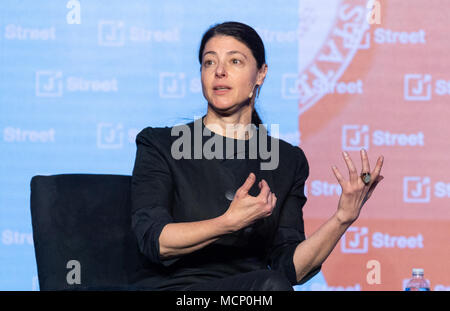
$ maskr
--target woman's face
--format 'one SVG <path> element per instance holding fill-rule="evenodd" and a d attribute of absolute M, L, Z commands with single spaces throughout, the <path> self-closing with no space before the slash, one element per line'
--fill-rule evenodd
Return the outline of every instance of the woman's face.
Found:
<path fill-rule="evenodd" d="M 213 105 L 216 110 L 232 113 L 239 105 L 248 99 L 256 84 L 262 85 L 267 71 L 267 65 L 263 65 L 260 70 L 258 70 L 256 61 L 250 49 L 243 43 L 230 36 L 225 36 L 221 35 L 212 37 L 206 44 L 203 53 L 201 76 L 203 94 L 209 103 Z"/>

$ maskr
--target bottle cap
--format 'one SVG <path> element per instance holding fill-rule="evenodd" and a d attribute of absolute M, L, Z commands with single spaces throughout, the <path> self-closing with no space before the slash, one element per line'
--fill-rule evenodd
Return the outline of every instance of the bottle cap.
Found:
<path fill-rule="evenodd" d="M 413 268 L 412 271 L 413 274 L 417 274 L 422 275 L 424 274 L 424 269 L 420 268 Z"/>

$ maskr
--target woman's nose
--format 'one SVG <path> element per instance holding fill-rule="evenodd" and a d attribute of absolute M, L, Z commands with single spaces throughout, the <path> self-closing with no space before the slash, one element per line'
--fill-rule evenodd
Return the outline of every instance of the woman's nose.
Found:
<path fill-rule="evenodd" d="M 217 77 L 222 77 L 226 76 L 226 69 L 222 64 L 218 64 L 216 68 L 216 71 L 215 72 Z"/>

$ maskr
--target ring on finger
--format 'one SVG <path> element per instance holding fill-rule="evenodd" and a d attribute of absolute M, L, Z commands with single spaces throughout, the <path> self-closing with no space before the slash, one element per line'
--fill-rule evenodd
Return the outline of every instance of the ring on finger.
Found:
<path fill-rule="evenodd" d="M 360 176 L 364 184 L 367 185 L 370 183 L 371 179 L 371 174 L 367 172 L 362 172 Z"/>

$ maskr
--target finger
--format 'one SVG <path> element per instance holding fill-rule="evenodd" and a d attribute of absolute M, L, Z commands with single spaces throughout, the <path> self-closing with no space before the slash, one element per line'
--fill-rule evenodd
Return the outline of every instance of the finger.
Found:
<path fill-rule="evenodd" d="M 258 198 L 263 200 L 263 202 L 267 203 L 268 197 L 270 193 L 270 188 L 265 180 L 263 180 L 265 179 L 261 180 L 261 190 L 259 195 L 257 196 Z"/>
<path fill-rule="evenodd" d="M 376 165 L 372 173 L 372 177 L 373 175 L 374 179 L 377 179 L 378 176 L 380 176 L 382 167 L 384 162 L 384 157 L 382 156 L 380 156 L 377 161 Z"/>
<path fill-rule="evenodd" d="M 275 207 L 277 199 L 275 193 L 271 192 L 270 199 L 270 201 L 268 201 L 270 208 L 271 213 Z"/>
<path fill-rule="evenodd" d="M 267 197 L 266 198 L 266 202 L 270 204 L 271 202 L 271 196 L 273 193 L 271 191 L 270 187 L 267 182 L 263 179 L 261 181 L 262 185 L 263 184 L 267 187 L 268 191 Z"/>
<path fill-rule="evenodd" d="M 367 151 L 365 149 L 361 149 L 360 154 L 361 155 L 362 171 L 360 172 L 365 173 L 370 173 L 370 164 L 368 158 Z"/>
<path fill-rule="evenodd" d="M 243 195 L 248 194 L 249 191 L 254 183 L 256 179 L 256 178 L 255 174 L 251 172 L 247 178 L 244 183 L 238 190 L 239 193 Z"/>
<path fill-rule="evenodd" d="M 342 187 L 344 180 L 344 179 L 342 175 L 336 166 L 332 166 L 332 170 L 338 182 Z"/>
<path fill-rule="evenodd" d="M 358 174 L 354 164 L 347 152 L 343 152 L 343 157 L 349 171 L 350 182 L 355 183 L 353 182 L 357 182 L 358 178 Z"/>
<path fill-rule="evenodd" d="M 270 194 L 268 204 L 269 202 L 269 215 L 271 214 L 274 208 L 275 204 L 275 194 L 271 192 Z"/>
<path fill-rule="evenodd" d="M 267 203 L 269 206 L 271 211 L 272 207 L 274 194 L 271 192 L 270 192 L 268 196 L 268 200 Z"/>

